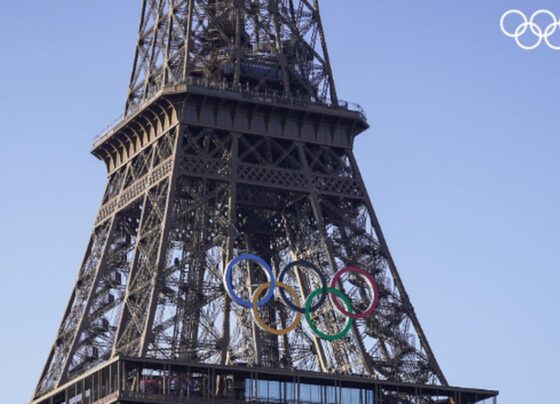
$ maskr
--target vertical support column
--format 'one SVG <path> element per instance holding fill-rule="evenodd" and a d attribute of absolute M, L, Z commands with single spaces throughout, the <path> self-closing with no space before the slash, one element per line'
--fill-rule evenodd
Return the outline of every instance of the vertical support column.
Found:
<path fill-rule="evenodd" d="M 143 355 L 148 332 L 153 316 L 154 304 L 154 295 L 157 300 L 158 279 L 157 275 L 162 256 L 162 250 L 164 238 L 167 228 L 170 212 L 170 197 L 174 189 L 174 183 L 177 173 L 178 155 L 181 139 L 181 130 L 180 126 L 175 129 L 177 132 L 172 154 L 173 166 L 169 178 L 161 180 L 158 184 L 147 190 L 144 196 L 142 214 L 134 256 L 132 263 L 122 310 L 113 346 L 113 357 L 120 353 L 138 355 Z M 163 214 L 161 221 L 148 229 L 144 228 L 151 218 L 148 206 L 151 194 L 167 181 L 167 186 L 165 193 L 165 202 L 161 210 Z M 138 277 L 139 273 L 144 269 L 146 256 L 142 255 L 142 243 L 149 240 L 152 235 L 157 239 L 157 251 L 154 268 L 151 268 L 151 278 L 148 286 L 145 279 L 138 280 L 140 284 L 136 284 Z M 143 297 L 142 292 L 149 294 L 145 307 L 139 308 L 146 314 L 143 324 L 134 311 L 138 311 L 138 306 L 134 307 L 139 297 Z M 153 172 L 154 160 L 157 153 L 153 152 L 149 171 L 146 175 L 150 176 Z M 156 200 L 152 210 L 159 210 Z M 137 350 L 132 348 L 138 341 Z M 135 338 L 132 334 L 137 334 Z M 132 330 L 135 326 L 136 331 Z"/>
<path fill-rule="evenodd" d="M 237 231 L 235 227 L 236 220 L 237 198 L 237 161 L 239 146 L 239 139 L 242 135 L 238 133 L 233 133 L 231 149 L 230 162 L 229 191 L 228 221 L 226 251 L 224 255 L 224 266 L 223 270 L 225 273 L 225 268 L 228 262 L 234 258 L 234 243 Z M 221 365 L 227 364 L 227 352 L 230 344 L 231 322 L 230 324 L 231 302 L 228 296 L 224 293 L 223 302 L 222 337 L 221 344 Z"/>
<path fill-rule="evenodd" d="M 126 324 L 129 320 L 130 315 L 127 311 L 127 304 L 129 300 L 131 290 L 130 287 L 135 276 L 139 258 L 139 249 L 142 237 L 142 230 L 144 227 L 148 212 L 146 208 L 148 201 L 148 195 L 151 189 L 148 189 L 145 193 L 142 199 L 142 211 L 138 228 L 138 235 L 134 250 L 134 256 L 132 260 L 125 295 L 123 299 L 122 308 L 119 318 L 112 349 L 112 357 L 115 357 L 118 353 L 119 342 L 120 342 Z M 150 160 L 150 167 L 146 175 L 150 175 L 150 169 L 153 164 L 156 154 L 155 149 Z M 127 170 L 132 170 L 132 163 Z M 126 174 L 125 176 L 125 182 L 126 180 Z"/>
<path fill-rule="evenodd" d="M 80 336 L 89 317 L 89 311 L 91 307 L 94 294 L 98 284 L 107 259 L 108 251 L 111 241 L 113 237 L 117 220 L 115 215 L 111 218 L 111 222 L 101 257 L 97 266 L 93 282 L 84 308 L 69 349 L 57 386 L 64 384 L 67 380 L 67 375 L 71 361 L 75 353 Z"/>
<path fill-rule="evenodd" d="M 287 59 L 283 52 L 282 36 L 281 33 L 282 27 L 281 27 L 279 11 L 277 3 L 270 2 L 269 7 L 272 16 L 274 27 L 275 41 L 276 51 L 278 62 L 281 68 L 282 74 L 283 89 L 285 94 L 290 94 L 290 87 L 288 71 L 286 65 L 287 61 L 285 60 Z"/>
<path fill-rule="evenodd" d="M 323 57 L 325 62 L 324 67 L 327 72 L 331 99 L 331 101 L 334 105 L 338 105 L 338 98 L 334 80 L 334 77 L 332 69 L 325 35 L 320 12 L 318 0 L 314 0 L 313 6 L 314 10 L 314 17 L 317 21 L 323 54 Z"/>
<path fill-rule="evenodd" d="M 181 124 L 177 129 L 177 134 L 173 156 L 173 167 L 170 175 L 166 201 L 163 219 L 161 225 L 161 231 L 155 271 L 152 280 L 152 287 L 147 312 L 148 313 L 140 343 L 140 348 L 139 352 L 141 357 L 146 356 L 147 346 L 151 341 L 152 333 L 153 320 L 157 306 L 157 301 L 161 286 L 161 280 L 159 276 L 162 267 L 165 263 L 169 236 L 173 213 L 173 208 L 175 200 L 177 179 L 179 172 L 180 153 L 183 140 L 182 129 Z"/>
<path fill-rule="evenodd" d="M 223 271 L 224 273 L 228 262 L 234 258 L 234 243 L 237 231 L 235 227 L 237 202 L 237 158 L 238 154 L 240 133 L 232 133 L 232 140 L 230 158 L 229 192 L 228 211 L 228 222 L 227 233 L 226 250 L 223 254 Z M 231 331 L 231 301 L 225 293 L 223 297 L 222 310 L 223 315 L 222 324 L 222 335 L 220 343 L 220 365 L 227 365 L 228 359 L 228 349 L 230 345 Z M 220 376 L 217 381 L 216 392 L 217 397 L 222 397 L 226 387 L 226 382 L 225 378 Z"/>
<path fill-rule="evenodd" d="M 252 339 L 255 358 L 254 357 L 254 362 L 258 367 L 262 366 L 262 354 L 263 350 L 262 349 L 263 345 L 259 328 L 254 320 L 251 324 Z M 248 274 L 246 281 L 246 286 L 250 292 L 250 296 L 254 291 L 252 286 L 256 284 L 253 278 L 253 272 L 249 269 Z M 251 239 L 246 235 L 246 246 L 250 251 L 254 251 L 254 248 L 251 244 Z M 248 265 L 252 265 L 249 262 Z"/>
<path fill-rule="evenodd" d="M 429 362 L 433 370 L 443 385 L 448 387 L 448 383 L 437 361 L 420 323 L 415 313 L 412 305 L 389 249 L 376 214 L 370 199 L 367 195 L 367 191 L 353 152 L 349 152 L 349 156 L 355 176 L 364 192 L 365 196 L 364 201 L 368 209 L 371 221 L 381 247 L 396 285 L 406 307 L 410 309 L 409 316 L 415 328 L 421 343 L 428 357 Z"/>
<path fill-rule="evenodd" d="M 130 104 L 132 95 L 134 91 L 135 79 L 138 73 L 139 65 L 138 61 L 140 57 L 141 47 L 140 43 L 143 32 L 144 25 L 146 20 L 148 8 L 148 4 L 149 0 L 143 0 L 142 7 L 141 16 L 138 29 L 137 40 L 137 44 L 134 57 L 132 71 L 131 70 L 129 89 L 128 95 L 125 107 L 125 116 L 129 113 L 131 105 Z"/>
<path fill-rule="evenodd" d="M 94 289 L 101 265 L 102 258 L 105 254 L 113 225 L 111 221 L 111 224 L 101 224 L 94 230 L 82 262 L 80 271 L 75 282 L 72 294 L 70 298 L 64 315 L 59 327 L 48 358 L 36 389 L 36 396 L 51 388 L 55 388 L 61 385 L 64 377 L 64 370 L 68 361 L 70 360 L 70 352 L 82 321 L 85 311 L 90 303 L 92 292 Z M 67 322 L 72 315 L 76 305 L 82 304 L 75 299 L 86 300 L 79 312 L 77 322 L 71 326 L 70 331 Z M 79 297 L 81 288 L 87 288 L 83 284 L 83 277 L 85 276 L 93 278 L 89 286 L 89 290 L 84 290 L 87 297 Z M 91 259 L 95 261 L 95 268 L 89 272 L 88 267 Z M 57 350 L 57 345 L 64 345 L 67 339 L 68 345 Z M 45 389 L 44 384 L 50 381 L 46 379 L 50 379 L 51 386 Z M 102 246 L 96 248 L 96 242 Z M 54 362 L 62 359 L 58 365 Z M 59 368 L 53 370 L 53 366 Z M 109 228 L 103 229 L 104 225 Z M 63 355 L 61 359 L 59 355 Z"/>
<path fill-rule="evenodd" d="M 317 353 L 317 357 L 319 366 L 322 372 L 328 372 L 328 366 L 325 353 L 322 345 L 320 340 L 317 336 L 313 335 L 312 337 L 312 341 Z M 296 248 L 294 241 L 294 237 L 289 230 L 288 226 L 286 226 L 286 235 L 292 252 L 291 254 L 293 261 L 297 261 L 300 258 L 295 254 Z M 303 282 L 301 271 L 299 268 L 295 268 L 297 282 L 304 296 L 307 296 L 309 293 Z"/>
<path fill-rule="evenodd" d="M 127 312 L 127 304 L 129 300 L 130 292 L 130 286 L 134 277 L 138 263 L 139 257 L 139 247 L 141 240 L 141 232 L 146 220 L 147 212 L 146 206 L 148 199 L 148 190 L 142 199 L 143 199 L 142 205 L 143 207 L 139 225 L 139 236 L 136 241 L 134 252 L 125 295 L 123 299 L 122 308 L 119 319 L 114 341 L 113 340 L 112 358 L 118 355 L 118 345 L 124 331 L 125 326 L 130 316 Z"/>
<path fill-rule="evenodd" d="M 242 49 L 241 47 L 242 23 L 242 11 L 240 6 L 238 2 L 234 2 L 235 18 L 235 35 L 234 66 L 234 70 L 233 87 L 237 89 L 240 84 L 241 74 Z"/>
<path fill-rule="evenodd" d="M 184 45 L 183 73 L 183 80 L 186 81 L 190 74 L 190 66 L 189 59 L 191 38 L 192 28 L 193 14 L 194 4 L 193 4 L 195 0 L 188 0 L 188 6 L 187 4 L 188 9 L 187 14 L 187 23 L 184 29 L 184 36 L 185 40 Z"/>
<path fill-rule="evenodd" d="M 162 17 L 163 4 L 165 0 L 157 0 L 158 2 L 156 15 L 153 28 L 152 39 L 149 52 L 148 70 L 147 70 L 143 85 L 144 86 L 143 93 L 143 98 L 146 99 L 148 95 L 149 86 L 151 82 L 151 78 L 154 73 L 154 65 L 156 61 L 155 57 L 157 53 L 156 50 L 158 43 L 160 32 L 160 25 Z"/>
<path fill-rule="evenodd" d="M 120 392 L 125 390 L 127 386 L 126 383 L 126 377 L 125 366 L 124 362 L 119 359 L 118 363 L 117 361 L 118 367 L 118 391 Z"/>
<path fill-rule="evenodd" d="M 329 262 L 333 271 L 337 271 L 337 265 L 333 251 L 333 246 L 326 233 L 326 227 L 323 216 L 318 194 L 313 184 L 312 173 L 307 160 L 304 149 L 304 145 L 300 142 L 298 149 L 303 167 L 303 171 L 306 173 L 308 180 L 309 191 L 311 203 L 318 227 L 327 250 Z M 372 368 L 362 339 L 359 332 L 356 322 L 354 322 L 352 328 L 355 343 L 362 363 L 368 374 L 373 374 Z"/>
<path fill-rule="evenodd" d="M 169 75 L 170 67 L 170 57 L 171 45 L 173 38 L 174 15 L 173 16 L 174 8 L 172 3 L 168 9 L 167 20 L 168 24 L 166 36 L 167 36 L 165 43 L 164 51 L 164 59 L 162 67 L 163 71 L 163 76 L 162 78 L 164 85 L 168 84 L 170 79 L 170 73 Z"/>

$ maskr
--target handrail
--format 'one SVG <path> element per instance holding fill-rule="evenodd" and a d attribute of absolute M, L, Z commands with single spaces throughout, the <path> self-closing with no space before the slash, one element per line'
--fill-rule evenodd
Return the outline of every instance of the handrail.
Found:
<path fill-rule="evenodd" d="M 102 130 L 94 139 L 94 147 L 96 147 L 112 135 L 120 123 L 124 122 L 128 116 L 139 110 L 152 102 L 159 96 L 161 91 L 180 85 L 184 85 L 215 90 L 234 92 L 241 94 L 245 98 L 267 102 L 274 102 L 299 107 L 312 105 L 313 106 L 326 107 L 330 109 L 351 111 L 358 112 L 364 120 L 368 120 L 365 110 L 358 104 L 342 100 L 338 100 L 336 104 L 327 99 L 321 100 L 315 100 L 304 97 L 284 94 L 278 91 L 253 89 L 248 84 L 235 86 L 231 83 L 224 81 L 216 81 L 195 77 L 189 76 L 187 80 L 179 80 L 169 83 L 159 91 L 152 93 L 150 97 L 144 102 L 131 109 L 127 115 L 122 114 Z"/>

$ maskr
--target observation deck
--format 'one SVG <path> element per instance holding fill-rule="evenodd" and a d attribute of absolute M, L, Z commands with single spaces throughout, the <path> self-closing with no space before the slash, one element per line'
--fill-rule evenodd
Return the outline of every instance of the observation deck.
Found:
<path fill-rule="evenodd" d="M 246 403 L 263 404 L 267 403 L 288 404 L 400 404 L 423 403 L 454 404 L 497 404 L 497 391 L 401 383 L 375 380 L 368 377 L 333 375 L 311 372 L 296 372 L 248 367 L 197 364 L 178 361 L 117 357 L 30 404 L 104 403 L 145 403 L 241 404 Z"/>

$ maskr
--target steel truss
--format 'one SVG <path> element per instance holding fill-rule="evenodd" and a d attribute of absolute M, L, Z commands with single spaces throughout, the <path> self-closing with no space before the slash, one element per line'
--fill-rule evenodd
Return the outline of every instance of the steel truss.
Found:
<path fill-rule="evenodd" d="M 256 90 L 270 90 L 283 94 L 336 103 L 338 102 L 317 0 L 144 0 L 134 62 L 126 108 L 127 113 L 132 112 L 162 88 L 169 85 L 187 81 L 190 76 L 213 82 L 227 83 L 234 88 L 250 87 Z"/>
<path fill-rule="evenodd" d="M 350 148 L 222 130 L 180 122 L 171 124 L 126 162 L 112 171 L 91 243 L 71 300 L 37 392 L 42 394 L 116 355 L 182 360 L 197 363 L 255 366 L 345 374 L 371 375 L 377 379 L 416 383 L 447 384 L 433 355 L 387 249 Z M 339 341 L 327 342 L 319 339 L 302 327 L 283 337 L 275 337 L 260 330 L 251 319 L 250 311 L 231 304 L 222 287 L 222 272 L 227 262 L 239 254 L 246 251 L 254 252 L 270 262 L 276 272 L 295 259 L 311 260 L 327 275 L 349 264 L 366 268 L 374 275 L 380 290 L 380 306 L 375 316 L 356 322 L 349 337 Z M 237 271 L 238 283 L 251 285 L 242 292 L 248 298 L 263 279 L 255 268 L 240 265 Z M 275 304 L 263 315 L 273 325 L 286 324 L 291 315 L 283 305 Z M 367 303 L 372 296 L 366 285 L 355 279 L 348 293 Z M 331 317 L 332 308 L 327 308 L 314 319 L 326 330 L 337 328 Z M 304 294 L 318 286 L 316 279 L 308 279 L 300 273 L 295 285 Z"/>
<path fill-rule="evenodd" d="M 316 0 L 145 0 L 125 118 L 95 143 L 93 154 L 105 162 L 109 174 L 106 190 L 75 286 L 35 393 L 39 399 L 119 356 L 195 364 L 362 376 L 381 381 L 419 385 L 448 386 L 431 349 L 393 261 L 352 152 L 354 138 L 368 127 L 363 112 L 339 108 Z M 303 326 L 284 336 L 268 334 L 255 325 L 250 311 L 231 302 L 221 281 L 228 262 L 243 252 L 255 253 L 271 264 L 276 275 L 291 262 L 303 259 L 314 263 L 328 278 L 345 266 L 359 266 L 370 272 L 379 287 L 379 307 L 372 317 L 355 321 L 349 334 L 341 340 L 324 341 Z M 258 268 L 246 261 L 235 268 L 235 288 L 247 300 L 266 279 Z M 357 310 L 364 310 L 374 296 L 361 277 L 350 277 L 339 285 Z M 257 312 L 272 327 L 285 327 L 295 315 L 276 299 Z M 286 281 L 303 297 L 321 286 L 317 278 L 306 274 L 303 268 L 295 268 Z M 312 319 L 324 332 L 335 333 L 341 322 L 328 300 Z M 266 92 L 244 92 L 244 85 Z M 225 391 L 224 379 L 216 387 Z"/>

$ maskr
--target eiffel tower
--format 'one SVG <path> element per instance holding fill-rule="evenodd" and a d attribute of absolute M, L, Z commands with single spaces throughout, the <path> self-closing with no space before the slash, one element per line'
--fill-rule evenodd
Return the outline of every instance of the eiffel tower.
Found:
<path fill-rule="evenodd" d="M 139 403 L 178 402 L 393 403 L 472 403 L 496 398 L 497 392 L 450 387 L 434 355 L 388 249 L 352 151 L 355 137 L 369 128 L 363 109 L 338 98 L 317 0 L 144 0 L 125 112 L 112 128 L 95 140 L 92 153 L 106 164 L 108 183 L 78 277 L 33 398 L 33 403 Z M 343 268 L 364 268 L 366 275 L 350 271 L 331 285 L 338 288 L 338 297 L 325 299 L 326 282 Z M 304 312 L 310 326 L 296 324 Z M 347 309 L 335 310 L 337 299 L 345 302 Z M 269 293 L 266 305 L 263 297 L 267 280 Z M 330 339 L 343 326 L 347 333 Z M 289 298 L 274 292 L 280 286 Z M 369 307 L 376 311 L 359 317 Z"/>

